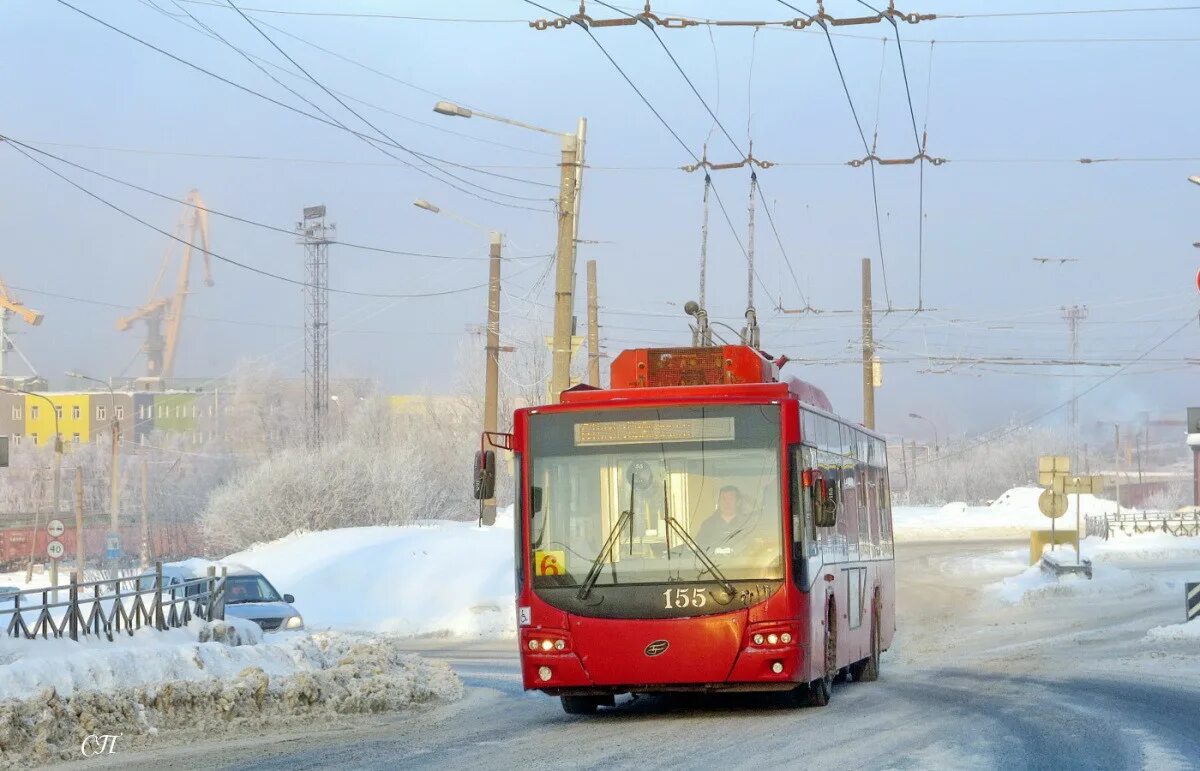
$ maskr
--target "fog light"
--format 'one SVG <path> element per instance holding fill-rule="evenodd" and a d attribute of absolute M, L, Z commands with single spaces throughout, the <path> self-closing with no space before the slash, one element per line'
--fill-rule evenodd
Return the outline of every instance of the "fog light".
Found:
<path fill-rule="evenodd" d="M 554 642 L 555 649 L 561 651 L 565 649 L 566 645 L 565 641 L 563 639 L 559 639 Z"/>
<path fill-rule="evenodd" d="M 767 636 L 767 642 L 772 645 L 778 644 L 778 636 L 773 633 Z"/>
<path fill-rule="evenodd" d="M 537 639 L 530 639 L 528 646 L 530 650 L 537 650 L 539 643 Z"/>
<path fill-rule="evenodd" d="M 755 634 L 753 637 L 753 642 L 757 645 L 762 645 L 764 641 L 764 636 L 761 634 Z"/>
<path fill-rule="evenodd" d="M 541 646 L 543 651 L 550 651 L 553 646 L 553 642 L 548 639 L 541 642 Z"/>
<path fill-rule="evenodd" d="M 782 673 L 784 667 L 782 662 L 777 661 L 773 662 L 771 668 L 773 673 L 778 674 Z"/>
<path fill-rule="evenodd" d="M 786 632 L 781 634 L 780 641 L 784 644 L 790 644 L 792 641 L 792 635 Z"/>
<path fill-rule="evenodd" d="M 552 672 L 550 668 L 546 666 L 541 666 L 538 671 L 538 676 L 542 681 L 546 681 L 550 680 L 552 676 Z"/>

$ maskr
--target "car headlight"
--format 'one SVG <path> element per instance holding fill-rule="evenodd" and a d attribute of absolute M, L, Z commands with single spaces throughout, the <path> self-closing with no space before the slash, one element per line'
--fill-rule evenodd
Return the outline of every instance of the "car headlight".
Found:
<path fill-rule="evenodd" d="M 284 628 L 291 630 L 304 628 L 304 624 L 302 616 L 297 615 L 288 618 Z"/>

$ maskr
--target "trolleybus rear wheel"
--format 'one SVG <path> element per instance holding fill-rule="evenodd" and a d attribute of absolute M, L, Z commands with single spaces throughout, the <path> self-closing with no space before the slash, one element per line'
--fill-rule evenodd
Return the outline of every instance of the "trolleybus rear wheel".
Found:
<path fill-rule="evenodd" d="M 851 665 L 850 669 L 855 682 L 875 682 L 878 678 L 880 665 L 881 643 L 880 599 L 877 591 L 872 604 L 871 653 L 869 657 Z"/>
<path fill-rule="evenodd" d="M 575 715 L 588 715 L 596 713 L 600 700 L 599 698 L 587 696 L 569 696 L 565 695 L 560 697 L 563 710 L 568 714 Z"/>

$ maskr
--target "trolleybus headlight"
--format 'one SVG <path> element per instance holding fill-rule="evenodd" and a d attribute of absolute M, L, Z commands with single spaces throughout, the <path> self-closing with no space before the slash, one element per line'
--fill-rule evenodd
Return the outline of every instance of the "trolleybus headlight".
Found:
<path fill-rule="evenodd" d="M 530 650 L 537 650 L 539 645 L 539 641 L 535 639 L 530 639 L 528 646 Z"/>
<path fill-rule="evenodd" d="M 566 645 L 565 640 L 561 639 L 557 639 L 554 643 L 555 650 L 561 651 L 565 649 Z"/>
<path fill-rule="evenodd" d="M 785 632 L 780 635 L 780 639 L 781 643 L 785 644 L 790 644 L 792 641 L 792 634 Z"/>
<path fill-rule="evenodd" d="M 767 643 L 773 645 L 777 644 L 779 638 L 776 634 L 772 633 L 767 636 Z"/>
<path fill-rule="evenodd" d="M 550 668 L 546 666 L 541 666 L 538 670 L 538 676 L 542 681 L 546 681 L 550 680 L 552 676 L 552 672 Z"/>
<path fill-rule="evenodd" d="M 541 642 L 541 647 L 543 651 L 550 651 L 553 647 L 553 643 L 551 640 L 547 639 Z"/>
<path fill-rule="evenodd" d="M 783 663 L 779 661 L 772 662 L 771 668 L 773 673 L 778 674 L 782 673 L 784 667 Z"/>
<path fill-rule="evenodd" d="M 762 645 L 764 641 L 764 636 L 761 634 L 755 634 L 753 637 L 753 642 L 757 645 Z"/>

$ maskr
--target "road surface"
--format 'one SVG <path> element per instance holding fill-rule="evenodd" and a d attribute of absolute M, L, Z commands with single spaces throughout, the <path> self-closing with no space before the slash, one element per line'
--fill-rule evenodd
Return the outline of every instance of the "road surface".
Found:
<path fill-rule="evenodd" d="M 464 700 L 430 710 L 354 719 L 328 727 L 266 732 L 260 736 L 213 740 L 111 757 L 112 768 L 181 768 L 210 767 L 272 769 L 347 768 L 677 768 L 718 767 L 741 768 L 820 766 L 831 768 L 1200 768 L 1200 677 L 1194 656 L 1147 656 L 1142 638 L 1147 627 L 1176 621 L 1177 609 L 1153 593 L 1075 599 L 1070 605 L 1000 606 L 981 595 L 980 588 L 1013 568 L 996 567 L 996 554 L 1021 549 L 1019 542 L 941 542 L 898 546 L 898 636 L 892 651 L 885 655 L 879 682 L 838 684 L 828 708 L 786 709 L 767 696 L 626 699 L 592 717 L 566 716 L 555 699 L 522 691 L 512 642 L 416 641 L 413 649 L 451 662 L 468 687 Z"/>

